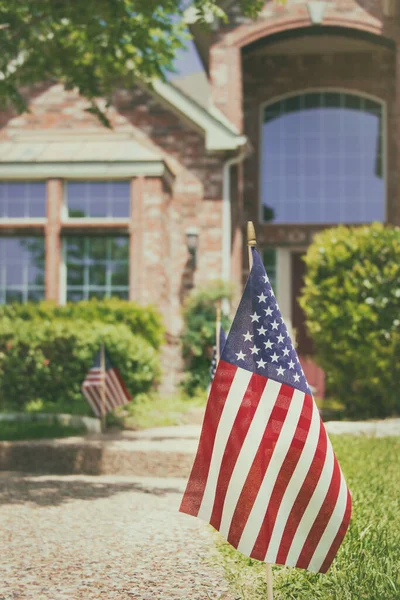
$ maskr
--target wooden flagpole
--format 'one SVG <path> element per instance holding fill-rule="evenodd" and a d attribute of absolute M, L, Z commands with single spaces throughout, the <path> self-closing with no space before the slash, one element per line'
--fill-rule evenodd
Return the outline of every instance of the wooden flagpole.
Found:
<path fill-rule="evenodd" d="M 218 364 L 220 357 L 221 352 L 220 343 L 221 320 L 221 302 L 220 300 L 217 304 L 216 313 L 216 365 Z"/>
<path fill-rule="evenodd" d="M 105 349 L 103 341 L 101 347 L 100 358 L 101 380 L 101 391 L 100 389 L 101 397 L 101 428 L 102 432 L 105 432 L 106 426 L 106 404 L 105 399 L 106 391 L 105 386 L 106 388 L 105 369 Z"/>
<path fill-rule="evenodd" d="M 256 246 L 256 235 L 254 225 L 252 221 L 248 221 L 247 226 L 247 240 L 249 259 L 249 269 L 250 271 L 253 265 L 253 261 L 252 248 Z M 266 569 L 267 591 L 267 600 L 274 600 L 273 591 L 273 587 L 272 568 L 270 563 L 266 563 Z"/>

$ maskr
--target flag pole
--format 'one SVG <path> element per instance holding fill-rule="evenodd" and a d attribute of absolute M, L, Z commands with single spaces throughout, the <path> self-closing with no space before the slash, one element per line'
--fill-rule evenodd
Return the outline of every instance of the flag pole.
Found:
<path fill-rule="evenodd" d="M 106 383 L 105 378 L 105 353 L 104 342 L 102 342 L 101 347 L 100 359 L 101 379 L 101 391 L 100 389 L 101 395 L 101 429 L 104 434 L 106 427 L 106 421 L 105 398 L 105 391 L 106 393 L 105 387 Z"/>
<path fill-rule="evenodd" d="M 253 259 L 252 248 L 256 246 L 256 235 L 254 225 L 252 221 L 247 221 L 247 240 L 249 260 L 249 270 L 251 270 L 253 263 Z M 273 591 L 273 586 L 272 569 L 271 564 L 266 562 L 266 570 L 267 592 L 267 600 L 274 600 Z"/>
<path fill-rule="evenodd" d="M 216 311 L 216 364 L 218 364 L 220 357 L 221 352 L 220 343 L 221 321 L 221 301 L 218 301 Z"/>

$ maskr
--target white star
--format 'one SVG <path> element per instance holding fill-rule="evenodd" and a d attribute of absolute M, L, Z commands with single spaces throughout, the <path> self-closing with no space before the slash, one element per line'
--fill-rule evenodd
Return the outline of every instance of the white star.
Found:
<path fill-rule="evenodd" d="M 270 341 L 272 340 L 267 340 L 264 344 L 266 349 L 272 349 L 273 345 L 274 344 Z"/>
<path fill-rule="evenodd" d="M 278 356 L 274 351 L 274 353 L 271 357 L 271 361 L 274 362 L 278 362 Z"/>
<path fill-rule="evenodd" d="M 250 314 L 251 319 L 251 323 L 252 322 L 256 321 L 258 324 L 258 322 L 260 318 L 260 317 L 255 311 L 251 316 Z"/>
<path fill-rule="evenodd" d="M 266 314 L 266 316 L 272 316 L 273 312 L 273 311 L 269 306 L 266 310 L 265 308 L 264 310 Z"/>
<path fill-rule="evenodd" d="M 262 291 L 261 295 L 257 296 L 259 299 L 259 303 L 264 302 L 266 301 L 267 295 L 266 297 Z"/>
<path fill-rule="evenodd" d="M 284 339 L 284 335 L 283 337 L 282 334 L 279 334 L 278 338 L 277 336 L 278 343 L 283 343 Z"/>
<path fill-rule="evenodd" d="M 297 382 L 300 380 L 300 374 L 299 376 L 296 372 L 296 374 L 294 374 L 294 381 Z"/>
<path fill-rule="evenodd" d="M 280 375 L 284 375 L 285 371 L 286 370 L 281 367 L 280 366 L 277 370 L 277 374 Z"/>
<path fill-rule="evenodd" d="M 250 350 L 252 354 L 257 354 L 257 356 L 260 349 L 255 346 L 254 345 L 251 349 L 250 347 Z"/>
<path fill-rule="evenodd" d="M 252 336 L 249 331 L 245 334 L 243 334 L 244 336 L 244 341 L 252 341 L 253 334 Z"/>
<path fill-rule="evenodd" d="M 238 360 L 244 360 L 244 359 L 246 355 L 241 351 L 238 353 L 236 353 L 237 359 Z"/>
<path fill-rule="evenodd" d="M 262 326 L 260 326 L 262 327 L 257 330 L 258 331 L 260 335 L 265 335 L 265 334 L 267 330 Z"/>
<path fill-rule="evenodd" d="M 265 274 L 263 277 L 265 283 L 268 283 L 269 281 L 269 279 L 267 275 Z"/>
<path fill-rule="evenodd" d="M 288 364 L 290 369 L 293 369 L 295 365 L 295 364 L 291 359 L 290 362 Z"/>
<path fill-rule="evenodd" d="M 288 356 L 289 354 L 289 348 L 288 350 L 287 345 L 283 350 L 283 356 Z"/>
<path fill-rule="evenodd" d="M 274 330 L 278 329 L 278 325 L 279 325 L 275 319 L 273 323 L 271 323 L 271 325 L 273 330 Z"/>
<path fill-rule="evenodd" d="M 267 363 L 261 359 L 259 361 L 255 361 L 257 362 L 257 366 L 260 368 L 264 368 Z"/>

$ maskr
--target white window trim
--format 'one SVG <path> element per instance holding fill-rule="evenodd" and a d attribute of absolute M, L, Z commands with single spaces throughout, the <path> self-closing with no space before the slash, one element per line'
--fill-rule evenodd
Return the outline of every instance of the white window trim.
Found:
<path fill-rule="evenodd" d="M 258 156 L 258 164 L 259 172 L 258 181 L 259 185 L 258 198 L 258 219 L 259 223 L 273 227 L 299 227 L 310 224 L 306 222 L 302 223 L 271 223 L 263 220 L 262 189 L 262 137 L 261 133 L 264 120 L 264 112 L 266 107 L 288 98 L 297 96 L 308 93 L 318 93 L 329 92 L 347 94 L 353 95 L 373 101 L 381 105 L 382 109 L 382 168 L 384 180 L 385 199 L 384 224 L 388 219 L 388 184 L 387 137 L 387 103 L 379 97 L 350 88 L 332 87 L 310 87 L 301 89 L 276 96 L 260 104 L 258 129 L 259 133 Z M 320 223 L 310 223 L 312 225 L 324 227 L 325 226 L 334 226 L 333 223 L 326 224 Z M 352 223 L 346 223 L 348 226 Z"/>

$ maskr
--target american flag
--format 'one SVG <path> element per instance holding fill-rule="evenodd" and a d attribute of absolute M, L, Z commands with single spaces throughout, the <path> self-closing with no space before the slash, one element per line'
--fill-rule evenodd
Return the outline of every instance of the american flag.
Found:
<path fill-rule="evenodd" d="M 209 385 L 211 386 L 212 382 L 214 378 L 217 365 L 217 348 L 215 345 L 213 348 L 213 354 L 210 369 L 210 381 Z M 224 330 L 222 326 L 220 326 L 219 343 L 220 353 L 222 354 L 223 349 L 226 341 L 226 335 Z"/>
<path fill-rule="evenodd" d="M 124 405 L 131 401 L 131 396 L 127 390 L 118 370 L 112 363 L 106 351 L 104 349 L 104 364 L 105 368 L 102 372 L 101 357 L 101 350 L 99 350 L 89 371 L 82 385 L 82 392 L 88 401 L 94 413 L 97 417 L 101 417 L 110 412 L 118 406 Z"/>
<path fill-rule="evenodd" d="M 253 266 L 217 368 L 207 405 L 198 450 L 180 509 L 184 513 L 199 517 L 212 525 L 236 548 L 246 555 L 262 561 L 303 568 L 316 572 L 327 571 L 343 539 L 349 523 L 351 511 L 351 497 L 282 317 L 264 267 L 257 251 L 253 249 Z"/>

